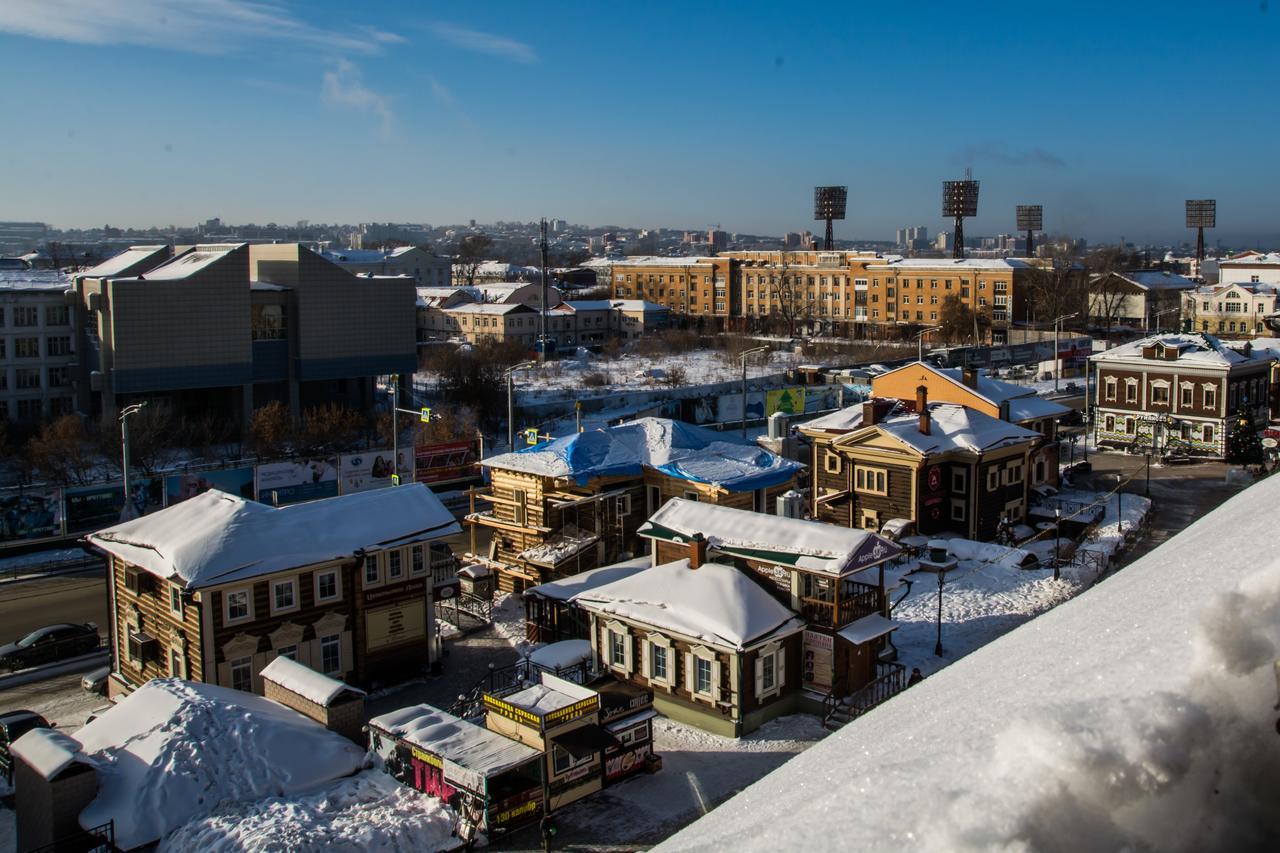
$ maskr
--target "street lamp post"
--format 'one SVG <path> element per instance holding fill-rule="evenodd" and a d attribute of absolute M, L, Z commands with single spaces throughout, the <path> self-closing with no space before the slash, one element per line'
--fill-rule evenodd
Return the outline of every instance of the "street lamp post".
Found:
<path fill-rule="evenodd" d="M 138 413 L 147 405 L 146 401 L 126 406 L 119 414 L 119 420 L 121 425 L 122 441 L 122 461 L 124 502 L 121 515 L 123 520 L 128 520 L 132 518 L 132 511 L 133 505 L 131 499 L 129 470 L 129 440 L 127 422 L 128 417 Z"/>
<path fill-rule="evenodd" d="M 1061 507 L 1059 503 L 1055 508 L 1055 518 L 1054 535 L 1055 539 L 1054 560 L 1054 579 L 1059 581 L 1060 577 L 1059 544 L 1060 540 Z"/>
<path fill-rule="evenodd" d="M 945 575 L 945 571 L 940 567 L 937 573 L 938 581 L 937 631 L 937 638 L 934 652 L 936 656 L 941 657 L 943 654 L 943 648 L 941 640 L 942 634 L 942 597 Z"/>
<path fill-rule="evenodd" d="M 1150 473 L 1152 454 L 1149 449 L 1145 454 L 1146 461 L 1145 472 L 1145 479 L 1144 496 L 1149 497 L 1150 495 Z"/>
<path fill-rule="evenodd" d="M 1059 339 L 1060 327 L 1063 320 L 1074 318 L 1076 313 L 1064 315 L 1056 317 L 1054 321 L 1054 388 L 1055 394 L 1058 390 L 1061 369 Z M 1086 390 L 1086 400 L 1087 398 L 1087 388 Z"/>
<path fill-rule="evenodd" d="M 760 346 L 745 351 L 740 354 L 742 371 L 741 384 L 742 411 L 741 432 L 741 436 L 744 441 L 746 438 L 747 406 L 747 391 L 746 387 L 747 377 L 747 356 L 754 354 L 770 350 L 768 346 Z"/>
<path fill-rule="evenodd" d="M 936 330 L 939 326 L 927 326 L 922 328 L 919 332 L 915 333 L 918 343 L 918 361 L 922 363 L 923 361 L 923 337 L 930 332 Z"/>
<path fill-rule="evenodd" d="M 531 368 L 537 365 L 533 362 L 526 361 L 508 368 L 505 372 L 508 394 L 508 439 L 509 451 L 514 451 L 514 384 L 513 375 L 515 371 Z"/>

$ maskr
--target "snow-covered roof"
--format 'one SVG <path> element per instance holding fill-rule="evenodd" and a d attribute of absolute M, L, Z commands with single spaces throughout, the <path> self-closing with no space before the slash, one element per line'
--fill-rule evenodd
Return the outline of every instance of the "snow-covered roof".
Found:
<path fill-rule="evenodd" d="M 864 412 L 863 403 L 859 402 L 853 405 L 799 424 L 802 430 L 809 430 L 838 433 L 849 432 L 862 426 Z M 901 404 L 895 404 L 893 411 L 897 411 L 902 408 Z"/>
<path fill-rule="evenodd" d="M 869 615 L 859 618 L 838 631 L 839 636 L 856 645 L 863 644 L 897 629 L 900 625 L 878 613 L 874 613 Z"/>
<path fill-rule="evenodd" d="M 1197 287 L 1197 282 L 1176 273 L 1157 270 L 1120 271 L 1114 274 L 1147 290 L 1168 289 L 1183 290 Z"/>
<path fill-rule="evenodd" d="M 72 285 L 71 279 L 59 269 L 5 269 L 0 271 L 0 291 L 44 291 L 53 292 L 64 291 Z"/>
<path fill-rule="evenodd" d="M 805 624 L 745 573 L 734 567 L 715 563 L 706 563 L 692 570 L 686 558 L 650 568 L 621 579 L 579 593 L 571 599 L 583 608 L 675 633 L 716 646 L 740 650 L 768 639 L 802 630 Z"/>
<path fill-rule="evenodd" d="M 698 532 L 707 538 L 709 547 L 736 556 L 838 576 L 846 575 L 872 567 L 899 554 L 900 547 L 871 531 L 773 515 L 677 498 L 667 501 L 638 531 L 639 535 L 669 541 L 686 541 Z"/>
<path fill-rule="evenodd" d="M 868 264 L 867 268 L 871 270 L 894 269 L 918 271 L 937 270 L 942 271 L 954 269 L 1003 271 L 1032 268 L 1032 265 L 1024 260 L 1015 258 L 966 258 L 962 259 L 942 258 L 899 258 L 893 259 L 886 258 L 884 263 Z"/>
<path fill-rule="evenodd" d="M 9 749 L 12 755 L 23 760 L 36 772 L 46 780 L 50 780 L 74 762 L 93 764 L 82 752 L 80 742 L 71 736 L 52 728 L 40 728 L 30 729 L 10 745 Z"/>
<path fill-rule="evenodd" d="M 169 247 L 165 245 L 141 245 L 131 247 L 105 260 L 101 263 L 77 274 L 78 277 L 89 278 L 104 278 L 123 273 L 132 267 L 154 257 L 163 257 Z"/>
<path fill-rule="evenodd" d="M 926 370 L 974 393 L 996 406 L 1004 402 L 1009 402 L 1010 421 L 1016 422 L 1047 417 L 1060 417 L 1069 411 L 1068 407 L 1037 396 L 1035 390 L 991 377 L 986 371 L 978 369 L 975 388 L 970 388 L 964 384 L 963 368 L 939 368 L 919 362 L 901 366 L 880 376 L 887 376 L 906 370 Z M 880 377 L 875 377 L 872 381 L 873 388 Z"/>
<path fill-rule="evenodd" d="M 92 827 L 114 820 L 116 845 L 127 850 L 155 841 L 191 820 L 202 817 L 224 802 L 237 802 L 299 793 L 360 770 L 365 750 L 301 714 L 263 697 L 229 688 L 174 679 L 155 679 L 145 684 L 76 733 L 75 738 L 98 767 L 99 795 L 80 815 L 81 826 Z"/>
<path fill-rule="evenodd" d="M 460 532 L 460 525 L 429 489 L 420 484 L 368 491 L 280 507 L 273 507 L 214 489 L 154 513 L 88 535 L 94 545 L 159 577 L 179 580 L 188 588 L 200 588 L 353 556 L 355 552 L 441 538 Z"/>
<path fill-rule="evenodd" d="M 529 596 L 537 596 L 557 601 L 567 602 L 580 593 L 631 575 L 651 567 L 651 559 L 646 555 L 606 566 L 578 573 L 568 577 L 527 588 L 522 595 Z"/>
<path fill-rule="evenodd" d="M 1052 849 L 1213 850 L 1269 849 L 1280 834 L 1274 787 L 1257 782 L 1280 766 L 1274 667 L 1280 635 L 1275 606 L 1280 577 L 1274 515 L 1257 509 L 1280 504 L 1280 478 L 1271 477 L 1247 488 L 1114 576 L 956 661 L 814 745 L 655 848 L 667 852 L 716 849 L 741 851 L 814 850 L 1048 850 Z"/>
<path fill-rule="evenodd" d="M 384 262 L 389 253 L 380 250 L 344 249 L 339 251 L 326 250 L 320 253 L 323 258 L 337 264 L 375 264 Z"/>
<path fill-rule="evenodd" d="M 320 673 L 306 665 L 281 655 L 277 657 L 261 670 L 260 676 L 320 706 L 328 706 L 336 697 L 345 692 L 364 696 L 364 691 L 350 686 L 339 680 Z"/>
<path fill-rule="evenodd" d="M 178 280 L 186 278 L 213 264 L 244 244 L 201 244 L 194 247 L 138 277 L 152 281 Z"/>
<path fill-rule="evenodd" d="M 531 685 L 511 694 L 502 696 L 501 701 L 541 716 L 574 704 L 585 699 L 590 699 L 598 695 L 595 691 L 553 676 L 548 682 L 548 673 L 543 672 L 540 683 Z"/>
<path fill-rule="evenodd" d="M 693 266 L 703 264 L 709 265 L 715 262 L 715 258 L 707 257 L 691 257 L 687 256 L 675 257 L 651 256 L 634 256 L 609 262 L 617 266 Z"/>
<path fill-rule="evenodd" d="M 546 645 L 529 653 L 528 658 L 529 662 L 541 668 L 553 670 L 558 670 L 577 665 L 591 658 L 592 650 L 590 641 L 583 639 L 570 639 Z"/>
<path fill-rule="evenodd" d="M 1227 346 L 1215 336 L 1201 332 L 1185 333 L 1166 333 L 1149 336 L 1090 356 L 1090 360 L 1096 362 L 1151 362 L 1144 358 L 1142 352 L 1145 347 L 1156 345 L 1168 349 L 1177 349 L 1177 362 L 1211 366 L 1226 367 L 1247 362 L 1266 360 L 1266 355 L 1254 354 L 1247 357 L 1240 352 Z"/>
<path fill-rule="evenodd" d="M 596 478 L 641 475 L 646 468 L 686 481 L 709 484 L 734 492 L 751 491 L 789 481 L 803 465 L 719 433 L 678 421 L 660 418 L 643 418 L 609 428 L 573 434 L 518 451 L 490 457 L 480 464 L 491 467 L 571 480 L 583 486 Z"/>
<path fill-rule="evenodd" d="M 1250 252 L 1220 260 L 1219 266 L 1280 266 L 1280 252 Z"/>
<path fill-rule="evenodd" d="M 662 313 L 669 312 L 670 309 L 666 306 L 641 299 L 627 299 L 625 300 L 611 300 L 612 307 L 624 312 Z"/>
<path fill-rule="evenodd" d="M 468 302 L 443 309 L 448 312 L 458 314 L 503 315 L 515 312 L 534 312 L 535 309 L 524 303 L 492 303 Z"/>
<path fill-rule="evenodd" d="M 599 540 L 599 536 L 596 532 L 578 529 L 575 525 L 567 525 L 555 535 L 544 542 L 520 552 L 520 558 L 528 562 L 552 568 L 578 554 Z"/>
<path fill-rule="evenodd" d="M 869 429 L 879 429 L 924 454 L 940 453 L 958 450 L 978 453 L 1042 438 L 1040 434 L 964 406 L 946 403 L 929 403 L 928 408 L 931 418 L 929 434 L 921 433 L 918 427 L 920 417 L 916 414 L 896 415 L 881 421 Z M 842 438 L 836 442 L 847 441 Z"/>
<path fill-rule="evenodd" d="M 492 776 L 540 757 L 542 753 L 536 749 L 426 704 L 419 704 L 376 717 L 369 721 L 370 727 L 377 728 L 484 777 Z"/>

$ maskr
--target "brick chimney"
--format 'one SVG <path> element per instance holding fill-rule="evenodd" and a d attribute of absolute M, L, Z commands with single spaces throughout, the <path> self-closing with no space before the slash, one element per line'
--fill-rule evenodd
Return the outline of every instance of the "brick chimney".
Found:
<path fill-rule="evenodd" d="M 978 384 L 978 369 L 974 367 L 965 366 L 962 371 L 962 378 L 963 384 L 971 389 L 977 390 Z"/>
<path fill-rule="evenodd" d="M 875 425 L 878 421 L 878 414 L 876 404 L 874 400 L 868 400 L 863 403 L 862 416 L 862 427 Z"/>
<path fill-rule="evenodd" d="M 918 428 L 920 433 L 926 435 L 931 435 L 931 416 L 928 409 L 927 388 L 924 384 L 917 387 L 917 399 L 916 403 L 919 421 L 918 422 Z"/>
<path fill-rule="evenodd" d="M 707 552 L 707 541 L 703 534 L 699 533 L 694 534 L 689 541 L 690 548 L 689 567 L 692 570 L 696 570 L 706 562 Z"/>

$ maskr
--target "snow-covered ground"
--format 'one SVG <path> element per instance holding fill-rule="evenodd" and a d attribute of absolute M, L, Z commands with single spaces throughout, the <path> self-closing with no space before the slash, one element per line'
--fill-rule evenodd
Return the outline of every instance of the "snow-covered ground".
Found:
<path fill-rule="evenodd" d="M 337 850 L 385 851 L 433 851 L 457 846 L 457 839 L 452 837 L 454 814 L 438 800 L 401 785 L 380 769 L 371 769 L 338 781 L 313 793 L 290 798 L 274 797 L 254 802 L 234 804 L 189 823 L 166 838 L 159 847 L 159 851 L 214 851 L 218 853 L 237 853 L 241 851 L 304 851 Z"/>

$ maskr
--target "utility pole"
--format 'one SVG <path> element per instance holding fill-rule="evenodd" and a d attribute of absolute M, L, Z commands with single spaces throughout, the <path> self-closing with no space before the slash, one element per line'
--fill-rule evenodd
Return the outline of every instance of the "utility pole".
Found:
<path fill-rule="evenodd" d="M 741 355 L 741 365 L 742 369 L 741 386 L 742 411 L 741 430 L 741 437 L 745 442 L 746 436 L 747 408 L 747 357 L 753 354 L 768 351 L 768 346 L 761 346 L 744 351 Z"/>
<path fill-rule="evenodd" d="M 392 374 L 392 430 L 393 436 L 392 487 L 400 485 L 398 445 L 398 396 L 399 374 Z"/>
<path fill-rule="evenodd" d="M 124 502 L 121 514 L 121 520 L 130 520 L 134 517 L 132 511 L 133 505 L 131 500 L 129 470 L 129 441 L 127 423 L 128 417 L 139 412 L 147 405 L 146 401 L 124 407 L 119 416 L 122 434 L 122 459 Z"/>
<path fill-rule="evenodd" d="M 1062 315 L 1054 319 L 1054 389 L 1055 393 L 1058 391 L 1061 366 L 1059 340 L 1059 335 L 1062 321 L 1068 319 L 1074 318 L 1077 314 L 1074 313 L 1066 315 Z"/>
<path fill-rule="evenodd" d="M 539 361 L 544 363 L 547 359 L 547 306 L 548 294 L 547 275 L 548 253 L 547 228 L 547 220 L 543 217 L 540 222 L 540 252 L 541 274 L 541 323 L 539 353 Z"/>

